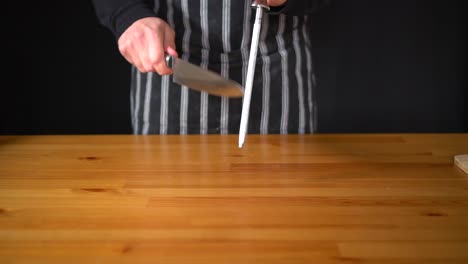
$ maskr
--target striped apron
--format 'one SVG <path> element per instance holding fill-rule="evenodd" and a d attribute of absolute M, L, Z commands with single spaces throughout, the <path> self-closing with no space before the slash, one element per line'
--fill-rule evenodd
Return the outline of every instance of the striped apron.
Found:
<path fill-rule="evenodd" d="M 316 131 L 315 77 L 314 77 L 307 16 L 265 15 L 263 18 L 255 76 L 252 93 L 248 127 L 248 134 L 265 134 L 312 133 Z M 167 21 L 176 33 L 176 48 L 181 58 L 202 67 L 219 73 L 226 78 L 245 84 L 252 29 L 254 21 L 254 10 L 250 5 L 251 1 L 229 0 L 164 0 L 155 2 L 154 8 L 159 17 Z M 178 85 L 172 81 L 172 76 L 160 76 L 156 73 L 141 73 L 133 66 L 131 74 L 131 117 L 134 134 L 238 134 L 242 109 L 242 99 L 213 96 Z"/>

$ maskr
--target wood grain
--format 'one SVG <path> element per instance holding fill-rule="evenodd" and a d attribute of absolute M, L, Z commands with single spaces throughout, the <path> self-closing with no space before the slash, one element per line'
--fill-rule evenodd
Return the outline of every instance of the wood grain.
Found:
<path fill-rule="evenodd" d="M 435 264 L 468 263 L 468 178 L 454 163 L 454 156 L 468 152 L 468 134 L 317 134 L 304 136 L 250 135 L 243 149 L 237 148 L 237 135 L 149 136 L 122 135 L 118 136 L 0 136 L 0 263 L 283 263 L 377 263 L 390 264 L 430 263 Z"/>

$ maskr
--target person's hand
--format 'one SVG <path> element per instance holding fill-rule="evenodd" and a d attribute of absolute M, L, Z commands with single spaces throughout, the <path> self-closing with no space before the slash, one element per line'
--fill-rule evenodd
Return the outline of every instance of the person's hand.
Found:
<path fill-rule="evenodd" d="M 267 0 L 267 4 L 270 6 L 274 6 L 273 7 L 284 5 L 287 1 L 288 0 Z"/>
<path fill-rule="evenodd" d="M 165 53 L 178 57 L 175 48 L 175 32 L 166 22 L 159 18 L 153 17 L 146 17 L 138 20 L 125 30 L 118 40 L 119 51 L 128 62 L 136 66 L 137 69 L 142 72 L 156 72 L 161 75 L 171 74 L 172 73 L 171 69 L 167 66 L 165 59 Z"/>

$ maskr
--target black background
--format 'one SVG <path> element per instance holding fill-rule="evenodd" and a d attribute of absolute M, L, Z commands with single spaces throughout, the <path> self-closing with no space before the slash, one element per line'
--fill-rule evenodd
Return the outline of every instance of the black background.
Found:
<path fill-rule="evenodd" d="M 318 85 L 318 130 L 323 133 L 358 132 L 468 132 L 467 90 L 464 72 L 465 56 L 462 1 L 430 1 L 402 0 L 384 1 L 362 0 L 334 0 L 331 5 L 313 17 L 312 41 Z M 2 16 L 3 32 L 2 42 L 3 56 L 2 85 L 0 97 L 0 134 L 131 134 L 129 111 L 130 66 L 119 54 L 115 40 L 109 31 L 100 25 L 95 16 L 91 1 L 35 1 L 31 2 L 17 2 L 7 7 Z"/>

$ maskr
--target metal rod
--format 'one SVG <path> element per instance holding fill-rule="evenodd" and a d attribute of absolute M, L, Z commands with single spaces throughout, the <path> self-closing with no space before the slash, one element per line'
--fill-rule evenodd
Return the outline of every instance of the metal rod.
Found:
<path fill-rule="evenodd" d="M 238 144 L 239 148 L 242 148 L 245 141 L 247 131 L 249 114 L 252 89 L 254 77 L 256 60 L 260 33 L 263 13 L 264 6 L 260 5 L 256 5 L 256 15 L 255 22 L 252 35 L 252 39 L 249 58 L 247 74 L 246 81 L 246 86 L 244 90 L 243 104 L 239 134 L 239 140 Z"/>

